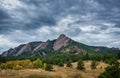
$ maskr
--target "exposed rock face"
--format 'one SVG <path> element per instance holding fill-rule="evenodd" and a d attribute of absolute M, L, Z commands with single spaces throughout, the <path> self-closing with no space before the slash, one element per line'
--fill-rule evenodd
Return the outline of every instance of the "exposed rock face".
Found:
<path fill-rule="evenodd" d="M 3 52 L 2 56 L 3 54 L 3 56 L 7 56 L 11 55 L 16 51 L 12 48 L 7 51 Z"/>
<path fill-rule="evenodd" d="M 6 56 L 15 56 L 16 54 L 25 44 L 21 44 L 23 45 L 19 45 L 18 47 L 12 48 L 7 51 L 3 52 L 3 54 L 1 55 Z"/>
<path fill-rule="evenodd" d="M 58 38 L 54 44 L 53 49 L 56 51 L 62 47 L 67 45 L 71 39 L 67 37 L 63 34 L 61 34 Z"/>
<path fill-rule="evenodd" d="M 28 54 L 32 53 L 32 50 L 42 42 L 29 42 L 31 43 L 19 45 L 18 47 L 12 48 L 7 51 L 3 52 L 3 54 L 1 55 L 6 56 L 17 56 L 21 55 Z"/>
<path fill-rule="evenodd" d="M 32 52 L 35 52 L 39 50 L 40 49 L 45 49 L 48 44 L 49 44 L 50 40 L 46 40 L 48 41 L 42 43 L 35 48 Z"/>
<path fill-rule="evenodd" d="M 28 53 L 28 54 L 31 53 L 31 45 L 29 43 L 23 46 L 15 55 L 15 56 L 18 56 L 25 53 Z M 30 52 L 28 53 L 28 52 Z"/>

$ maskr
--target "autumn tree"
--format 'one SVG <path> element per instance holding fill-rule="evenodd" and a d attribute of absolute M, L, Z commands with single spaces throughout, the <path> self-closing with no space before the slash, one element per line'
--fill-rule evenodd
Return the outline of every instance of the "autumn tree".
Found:
<path fill-rule="evenodd" d="M 42 61 L 38 58 L 34 61 L 33 62 L 33 68 L 42 68 Z"/>

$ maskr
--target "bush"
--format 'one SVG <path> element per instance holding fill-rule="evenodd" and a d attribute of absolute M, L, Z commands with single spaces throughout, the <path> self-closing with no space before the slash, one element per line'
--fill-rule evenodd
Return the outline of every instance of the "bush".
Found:
<path fill-rule="evenodd" d="M 57 64 L 61 67 L 64 67 L 64 63 L 62 62 L 61 62 Z"/>
<path fill-rule="evenodd" d="M 67 61 L 66 67 L 72 67 L 72 65 L 70 61 L 68 63 Z"/>
<path fill-rule="evenodd" d="M 46 66 L 45 70 L 48 71 L 52 71 L 53 70 L 53 66 L 50 64 L 46 65 Z"/>
<path fill-rule="evenodd" d="M 45 62 L 43 65 L 43 69 L 45 70 L 47 65 Z"/>
<path fill-rule="evenodd" d="M 5 65 L 7 69 L 13 69 L 14 65 L 15 64 L 11 61 L 10 61 L 5 64 Z"/>
<path fill-rule="evenodd" d="M 17 66 L 13 67 L 13 69 L 18 70 L 22 69 L 23 67 L 19 65 L 15 65 Z"/>
<path fill-rule="evenodd" d="M 42 68 L 42 62 L 39 58 L 34 61 L 33 62 L 33 68 Z"/>
<path fill-rule="evenodd" d="M 97 62 L 93 60 L 91 63 L 90 67 L 92 68 L 90 69 L 96 69 L 96 68 L 98 64 Z"/>
<path fill-rule="evenodd" d="M 85 63 L 81 60 L 79 60 L 77 65 L 77 69 L 80 70 L 84 70 L 85 69 L 84 64 Z"/>
<path fill-rule="evenodd" d="M 0 65 L 0 69 L 6 69 L 6 67 L 5 63 L 1 63 Z"/>
<path fill-rule="evenodd" d="M 32 68 L 32 62 L 29 60 L 24 60 L 20 61 L 20 62 L 19 66 L 20 65 L 24 68 Z"/>

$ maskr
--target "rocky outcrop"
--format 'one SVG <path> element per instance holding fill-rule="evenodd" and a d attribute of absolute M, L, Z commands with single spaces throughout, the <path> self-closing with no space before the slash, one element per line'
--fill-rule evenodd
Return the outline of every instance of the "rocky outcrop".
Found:
<path fill-rule="evenodd" d="M 1 55 L 5 56 L 9 56 L 13 55 L 14 52 L 15 54 L 15 50 L 12 48 L 11 48 L 7 51 L 3 52 L 3 54 Z"/>
<path fill-rule="evenodd" d="M 31 45 L 29 43 L 25 45 L 14 55 L 16 56 L 23 55 L 21 54 L 29 53 L 27 54 L 31 53 Z"/>
<path fill-rule="evenodd" d="M 29 42 L 31 43 L 19 45 L 18 47 L 12 48 L 7 51 L 3 52 L 2 56 L 18 56 L 26 54 L 28 54 L 32 53 L 32 50 L 37 46 L 42 43 L 40 42 Z"/>
<path fill-rule="evenodd" d="M 20 45 L 18 47 L 12 48 L 11 48 L 7 51 L 3 52 L 3 54 L 1 55 L 6 56 L 15 56 L 16 54 L 25 44 Z"/>
<path fill-rule="evenodd" d="M 32 52 L 32 53 L 37 51 L 41 49 L 45 49 L 46 47 L 50 42 L 50 40 L 46 40 L 48 41 L 42 43 L 35 48 Z"/>
<path fill-rule="evenodd" d="M 61 34 L 57 39 L 54 44 L 53 47 L 54 50 L 56 51 L 60 49 L 62 47 L 67 45 L 68 43 L 69 45 L 69 42 L 71 39 L 67 37 L 63 34 Z"/>

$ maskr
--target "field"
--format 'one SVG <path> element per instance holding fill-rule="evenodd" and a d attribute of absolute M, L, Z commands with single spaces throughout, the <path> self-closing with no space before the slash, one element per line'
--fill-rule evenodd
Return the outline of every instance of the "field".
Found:
<path fill-rule="evenodd" d="M 1 70 L 0 73 L 0 78 L 97 78 L 97 77 L 100 73 L 104 71 L 104 68 L 108 65 L 102 62 L 99 62 L 98 67 L 97 65 L 97 69 L 91 69 L 90 67 L 91 61 L 84 61 L 86 70 L 85 71 L 81 71 L 76 69 L 77 65 L 77 63 L 73 63 L 72 62 L 73 66 L 72 68 L 66 67 L 53 66 L 55 71 L 53 71 L 51 72 L 40 69 L 32 69 L 16 70 Z"/>

